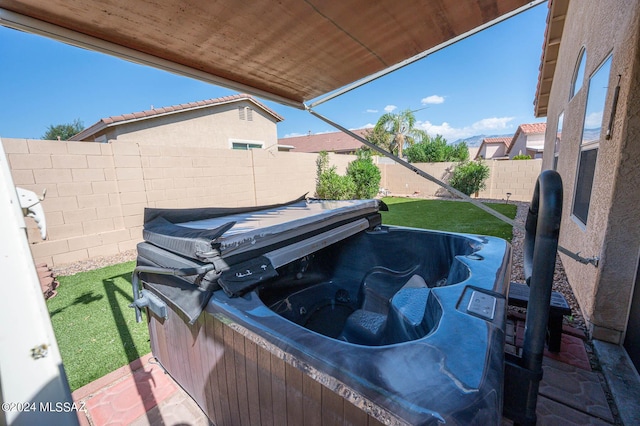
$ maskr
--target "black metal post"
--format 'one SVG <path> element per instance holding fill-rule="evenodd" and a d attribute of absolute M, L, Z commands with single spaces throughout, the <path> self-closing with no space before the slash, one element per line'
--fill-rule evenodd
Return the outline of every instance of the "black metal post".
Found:
<path fill-rule="evenodd" d="M 536 409 L 539 383 L 542 378 L 542 363 L 549 313 L 562 210 L 563 191 L 561 177 L 556 171 L 548 170 L 540 174 L 536 184 L 525 227 L 524 256 L 524 272 L 527 283 L 530 287 L 523 346 L 521 358 L 507 354 L 505 356 L 504 415 L 513 420 L 517 424 L 536 425 Z"/>

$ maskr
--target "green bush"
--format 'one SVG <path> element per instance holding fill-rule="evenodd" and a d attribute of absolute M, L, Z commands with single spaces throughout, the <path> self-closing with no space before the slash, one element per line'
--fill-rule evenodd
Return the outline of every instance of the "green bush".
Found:
<path fill-rule="evenodd" d="M 354 199 L 356 188 L 356 186 L 350 176 L 341 176 L 336 173 L 336 167 L 334 166 L 324 172 L 319 176 L 316 188 L 316 197 L 321 199 L 344 200 Z"/>
<path fill-rule="evenodd" d="M 317 173 L 316 178 L 316 197 L 322 199 L 332 199 L 336 200 L 353 199 L 355 192 L 355 185 L 350 176 L 339 176 L 336 171 L 336 166 L 329 166 L 329 157 L 326 151 L 320 152 L 316 162 Z"/>
<path fill-rule="evenodd" d="M 427 136 L 420 142 L 409 147 L 404 151 L 409 162 L 415 163 L 422 162 L 438 162 L 461 161 L 466 161 L 469 156 L 468 148 L 466 142 L 462 142 L 452 145 L 448 144 L 446 140 L 440 134 L 433 138 Z"/>
<path fill-rule="evenodd" d="M 466 161 L 456 166 L 450 179 L 449 183 L 451 186 L 467 195 L 470 195 L 486 188 L 486 179 L 489 177 L 490 171 L 489 167 L 481 161 Z"/>
<path fill-rule="evenodd" d="M 373 198 L 378 192 L 381 175 L 379 170 L 372 160 L 370 152 L 365 150 L 358 150 L 357 155 L 357 159 L 350 163 L 347 168 L 347 172 L 345 176 L 337 174 L 335 166 L 329 166 L 328 152 L 324 151 L 320 152 L 316 164 L 317 168 L 316 187 L 316 197 L 323 199 L 328 199 L 341 200 L 352 199 Z"/>
<path fill-rule="evenodd" d="M 357 152 L 357 159 L 350 163 L 347 168 L 346 177 L 350 177 L 353 182 L 355 187 L 354 198 L 359 199 L 367 199 L 375 197 L 379 190 L 379 186 L 381 178 L 381 173 L 377 166 L 373 164 L 371 152 L 367 150 L 359 149 Z"/>
<path fill-rule="evenodd" d="M 519 154 L 515 156 L 514 155 L 513 160 L 527 160 L 531 159 L 531 156 L 524 154 Z"/>

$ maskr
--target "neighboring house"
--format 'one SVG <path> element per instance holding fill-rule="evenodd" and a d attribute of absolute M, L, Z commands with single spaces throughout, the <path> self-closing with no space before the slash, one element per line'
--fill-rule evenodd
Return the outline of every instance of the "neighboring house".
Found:
<path fill-rule="evenodd" d="M 509 159 L 506 155 L 508 147 L 511 142 L 511 137 L 496 137 L 494 138 L 484 138 L 474 158 L 475 159 Z"/>
<path fill-rule="evenodd" d="M 510 143 L 506 152 L 507 156 L 511 159 L 517 155 L 529 155 L 532 159 L 543 158 L 544 142 L 545 137 L 546 123 L 535 123 L 531 124 L 520 124 Z"/>
<path fill-rule="evenodd" d="M 297 152 L 302 152 L 315 153 L 323 151 L 331 152 L 341 154 L 353 154 L 358 148 L 364 147 L 362 143 L 342 132 L 329 132 L 331 133 L 313 134 L 279 139 L 278 143 L 282 145 L 295 147 L 290 151 Z M 366 128 L 352 131 L 365 138 Z"/>
<path fill-rule="evenodd" d="M 582 264 L 562 255 L 563 265 L 592 337 L 596 339 L 623 345 L 636 367 L 640 371 L 640 215 L 637 210 L 640 205 L 640 74 L 640 1 L 583 1 L 553 0 L 550 5 L 535 102 L 535 116 L 548 118 L 542 169 L 556 168 L 563 180 L 564 192 L 562 225 L 560 231 L 560 245 L 585 257 L 598 256 L 599 265 Z"/>
<path fill-rule="evenodd" d="M 72 141 L 106 142 L 110 140 L 127 141 L 152 140 L 155 145 L 167 145 L 171 146 L 184 145 L 195 147 L 242 149 L 277 149 L 277 131 L 276 126 L 283 118 L 251 96 L 243 94 L 224 97 L 160 108 L 153 108 L 149 110 L 104 118 L 71 138 Z"/>
<path fill-rule="evenodd" d="M 543 158 L 546 123 L 535 123 L 531 124 L 523 124 L 519 125 L 513 137 L 506 137 L 484 138 L 478 151 L 474 158 L 477 159 L 481 158 L 486 159 L 501 160 L 512 159 L 517 155 L 528 155 L 533 159 Z"/>

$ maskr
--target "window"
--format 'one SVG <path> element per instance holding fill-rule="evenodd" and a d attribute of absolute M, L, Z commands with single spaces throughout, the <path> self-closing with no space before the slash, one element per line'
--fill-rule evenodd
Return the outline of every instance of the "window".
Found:
<path fill-rule="evenodd" d="M 577 175 L 572 213 L 583 225 L 587 224 L 591 196 L 595 175 L 599 145 L 602 129 L 603 114 L 607 95 L 609 76 L 611 68 L 611 56 L 609 56 L 591 77 L 589 81 L 587 100 L 583 125 L 582 139 L 580 145 L 580 150 Z"/>
<path fill-rule="evenodd" d="M 586 51 L 583 47 L 579 53 L 575 68 L 571 86 L 571 90 L 570 94 L 569 99 L 572 99 L 575 94 L 581 89 L 584 79 L 585 70 L 586 62 Z"/>
<path fill-rule="evenodd" d="M 245 107 L 238 107 L 239 120 L 245 120 Z"/>
<path fill-rule="evenodd" d="M 595 148 L 587 149 L 580 152 L 579 163 L 579 167 L 575 194 L 573 212 L 574 216 L 579 219 L 586 226 L 589 209 L 592 188 L 594 177 L 598 149 L 596 146 Z"/>
<path fill-rule="evenodd" d="M 561 141 L 564 113 L 563 111 L 558 118 L 556 136 L 554 146 L 554 151 L 553 170 L 557 170 L 557 167 L 559 155 L 559 150 Z"/>
<path fill-rule="evenodd" d="M 237 150 L 262 149 L 262 143 L 241 142 L 232 142 L 232 149 Z"/>

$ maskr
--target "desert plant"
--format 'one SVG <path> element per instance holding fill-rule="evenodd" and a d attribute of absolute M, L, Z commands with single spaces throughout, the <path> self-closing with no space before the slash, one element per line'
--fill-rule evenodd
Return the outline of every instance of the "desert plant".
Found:
<path fill-rule="evenodd" d="M 470 195 L 486 188 L 486 179 L 489 177 L 490 171 L 489 167 L 484 163 L 480 161 L 467 161 L 459 164 L 454 170 L 449 183 L 451 186 L 467 195 Z"/>
<path fill-rule="evenodd" d="M 381 173 L 377 166 L 373 162 L 370 150 L 359 149 L 356 154 L 358 158 L 350 163 L 347 168 L 346 176 L 352 180 L 355 186 L 354 197 L 358 199 L 365 199 L 375 197 L 379 190 L 379 186 L 381 178 Z"/>

